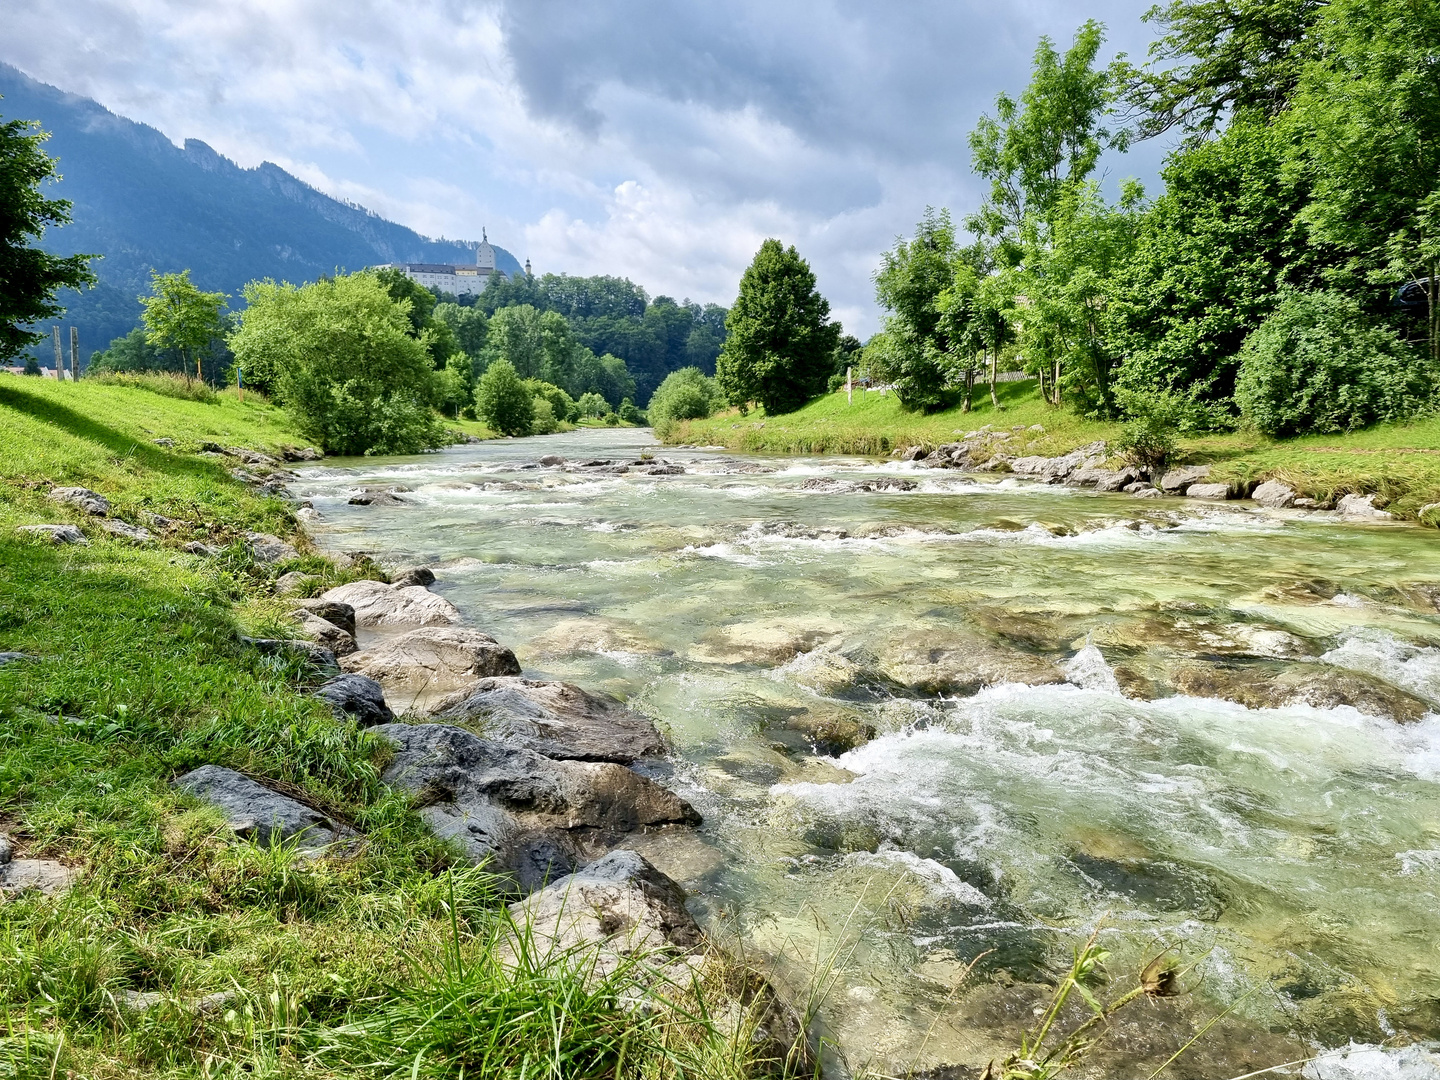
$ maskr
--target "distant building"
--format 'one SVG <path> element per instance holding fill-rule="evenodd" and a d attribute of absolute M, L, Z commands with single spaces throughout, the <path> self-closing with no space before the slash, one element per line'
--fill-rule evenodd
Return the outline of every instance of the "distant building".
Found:
<path fill-rule="evenodd" d="M 488 238 L 482 229 L 482 241 L 476 250 L 475 265 L 431 264 L 417 263 L 387 264 L 392 268 L 400 270 L 409 278 L 427 288 L 455 295 L 477 295 L 484 291 L 492 276 L 497 273 L 494 249 L 488 242 Z"/>

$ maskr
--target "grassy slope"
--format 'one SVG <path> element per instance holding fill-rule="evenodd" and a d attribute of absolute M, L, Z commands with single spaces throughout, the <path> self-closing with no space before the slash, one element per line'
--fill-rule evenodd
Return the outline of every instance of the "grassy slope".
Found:
<path fill-rule="evenodd" d="M 279 567 L 256 567 L 237 543 L 213 560 L 181 553 L 185 538 L 226 539 L 255 526 L 288 534 L 294 521 L 283 501 L 256 497 L 215 461 L 181 451 L 207 440 L 259 448 L 295 442 L 280 412 L 256 402 L 189 403 L 123 387 L 56 385 L 0 375 L 0 647 L 37 658 L 0 667 L 0 827 L 18 842 L 17 856 L 54 858 L 85 869 L 78 887 L 53 901 L 32 895 L 0 904 L 0 1077 L 409 1076 L 453 1076 L 462 1060 L 472 1076 L 611 1076 L 619 1053 L 648 1062 L 657 1078 L 673 1074 L 660 1049 L 716 1053 L 715 1039 L 664 1017 L 624 1018 L 614 1007 L 615 983 L 589 991 L 565 971 L 501 969 L 491 945 L 504 926 L 493 880 L 474 869 L 447 873 L 451 856 L 419 823 L 411 804 L 377 782 L 386 749 L 351 723 L 338 721 L 307 694 L 319 673 L 261 657 L 238 641 L 241 630 L 278 630 L 267 586 L 277 573 L 299 567 L 337 579 L 336 569 L 312 555 Z M 352 857 L 318 861 L 230 840 L 217 815 L 168 787 L 173 776 L 207 762 L 241 769 L 358 827 L 367 840 Z M 108 496 L 122 519 L 154 509 L 178 521 L 158 546 L 134 547 L 102 533 L 91 518 L 45 499 L 48 483 L 84 484 Z M 64 520 L 85 528 L 90 546 L 58 547 L 16 536 L 15 525 Z M 161 991 L 167 1003 L 140 1016 L 117 1004 L 131 991 Z M 223 1007 L 203 1014 L 181 1003 L 221 990 L 235 994 Z M 445 1021 L 425 1029 L 421 1021 L 444 1008 Z M 177 440 L 173 452 L 151 444 L 159 436 Z M 748 1075 L 743 1053 L 731 1076 Z"/>
<path fill-rule="evenodd" d="M 983 387 L 977 387 L 977 403 L 969 415 L 955 409 L 928 416 L 905 412 L 893 396 L 858 392 L 850 405 L 843 391 L 822 397 L 794 413 L 772 418 L 756 412 L 742 418 L 733 409 L 709 419 L 678 424 L 669 434 L 666 442 L 724 446 L 754 452 L 886 455 L 895 448 L 951 442 L 987 424 L 999 429 L 1018 428 L 1016 452 L 1055 455 L 1098 439 L 1113 441 L 1122 431 L 1119 424 L 1084 420 L 1066 409 L 1055 409 L 1040 400 L 1032 382 L 1002 384 L 999 388 L 1002 410 L 994 410 Z M 1181 439 L 1181 463 L 1213 463 L 1217 480 L 1283 479 L 1303 494 L 1325 499 L 1349 492 L 1377 492 L 1390 501 L 1389 509 L 1405 517 L 1415 517 L 1422 507 L 1440 501 L 1440 417 L 1429 417 L 1410 424 L 1385 425 L 1344 436 L 1309 436 L 1284 442 L 1241 432 Z M 1038 423 L 1045 432 L 1027 430 Z"/>

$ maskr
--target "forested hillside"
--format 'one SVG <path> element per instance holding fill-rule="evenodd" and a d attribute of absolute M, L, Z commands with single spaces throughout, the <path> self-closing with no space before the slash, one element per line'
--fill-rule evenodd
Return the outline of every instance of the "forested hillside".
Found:
<path fill-rule="evenodd" d="M 73 224 L 46 232 L 43 245 L 58 254 L 82 252 L 104 255 L 92 264 L 101 284 L 79 295 L 66 291 L 60 298 L 68 307 L 65 323 L 79 328 L 83 356 L 132 330 L 138 318 L 137 295 L 146 289 L 151 268 L 166 272 L 190 269 L 198 286 L 235 295 L 248 280 L 268 277 L 302 283 L 339 269 L 353 270 L 389 261 L 473 262 L 473 243 L 432 240 L 361 208 L 332 199 L 270 163 L 245 170 L 196 139 L 178 148 L 158 130 L 113 114 L 95 102 L 37 82 L 15 68 L 0 63 L 0 117 L 38 121 L 51 136 L 45 150 L 57 159 L 63 179 L 52 192 L 73 202 Z M 513 254 L 497 246 L 497 268 L 514 275 L 521 269 Z"/>

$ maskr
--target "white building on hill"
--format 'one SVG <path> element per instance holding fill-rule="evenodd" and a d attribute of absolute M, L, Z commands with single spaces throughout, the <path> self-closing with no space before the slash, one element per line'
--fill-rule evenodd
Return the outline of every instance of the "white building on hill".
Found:
<path fill-rule="evenodd" d="M 406 276 L 427 288 L 455 295 L 477 295 L 483 291 L 496 271 L 495 252 L 482 229 L 482 241 L 476 250 L 476 260 L 474 265 L 433 264 L 417 263 L 387 264 L 393 268 L 401 270 Z"/>

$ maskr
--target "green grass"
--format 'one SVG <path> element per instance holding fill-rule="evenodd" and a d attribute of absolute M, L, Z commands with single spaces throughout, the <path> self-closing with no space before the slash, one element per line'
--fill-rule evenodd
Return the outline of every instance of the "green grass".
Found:
<path fill-rule="evenodd" d="M 52 384 L 0 375 L 0 647 L 35 659 L 0 666 L 0 828 L 17 843 L 16 856 L 57 859 L 84 871 L 76 887 L 52 900 L 31 894 L 0 904 L 0 1077 L 449 1077 L 691 1076 L 748 1078 L 761 1070 L 750 1044 L 674 1007 L 633 1014 L 619 1003 L 634 992 L 634 973 L 588 982 L 571 957 L 518 966 L 498 963 L 496 943 L 513 938 L 495 878 L 464 866 L 424 828 L 410 800 L 379 783 L 388 747 L 314 701 L 309 692 L 323 676 L 299 663 L 263 658 L 239 638 L 277 624 L 284 607 L 269 594 L 277 574 L 300 567 L 335 582 L 346 576 L 305 547 L 286 502 L 258 496 L 228 474 L 225 461 L 193 453 L 203 441 L 270 449 L 297 443 L 281 412 L 256 399 L 181 400 L 127 385 Z M 347 857 L 315 860 L 284 847 L 234 841 L 214 811 L 173 790 L 171 779 L 203 763 L 239 769 L 354 826 L 366 839 Z M 86 515 L 44 497 L 51 483 L 90 486 L 111 500 L 115 515 L 141 524 L 147 511 L 173 518 L 154 546 L 136 547 L 105 534 Z M 225 542 L 252 527 L 295 538 L 302 558 L 277 566 L 256 566 L 239 542 L 207 560 L 182 553 L 186 538 Z M 89 546 L 55 546 L 16 534 L 15 525 L 71 521 L 86 530 Z M 162 1002 L 141 1014 L 123 1008 L 126 991 L 159 992 Z M 195 1000 L 222 991 L 231 995 L 218 1008 L 197 1012 Z"/>
<path fill-rule="evenodd" d="M 742 417 L 733 408 L 710 419 L 680 422 L 664 439 L 669 444 L 719 445 L 748 452 L 800 454 L 845 454 L 881 456 L 911 445 L 937 446 L 988 425 L 997 430 L 1016 429 L 1008 448 L 1016 454 L 1056 455 L 1097 440 L 1115 441 L 1123 428 L 1117 423 L 1086 420 L 1064 407 L 1058 409 L 1041 401 L 1032 381 L 999 384 L 1000 410 L 991 405 L 986 388 L 977 386 L 975 405 L 968 415 L 957 408 L 926 416 L 905 411 L 893 394 L 855 392 L 853 404 L 842 391 L 818 398 L 794 413 L 769 418 L 761 410 Z M 1375 493 L 1387 500 L 1387 508 L 1404 518 L 1416 518 L 1427 505 L 1440 502 L 1440 416 L 1431 415 L 1409 423 L 1384 425 L 1345 435 L 1310 436 L 1282 441 L 1245 431 L 1181 439 L 1177 463 L 1212 463 L 1215 479 L 1235 482 L 1283 479 L 1303 495 L 1324 499 L 1350 493 Z M 1440 522 L 1434 510 L 1423 516 L 1428 525 Z"/>

